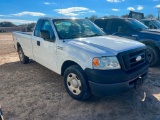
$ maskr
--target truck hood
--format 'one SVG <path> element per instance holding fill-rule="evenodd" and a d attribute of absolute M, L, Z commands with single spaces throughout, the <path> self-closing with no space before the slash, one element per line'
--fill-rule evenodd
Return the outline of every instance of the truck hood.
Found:
<path fill-rule="evenodd" d="M 160 29 L 148 29 L 140 31 L 142 33 L 150 34 L 155 35 L 160 35 Z"/>
<path fill-rule="evenodd" d="M 138 42 L 128 39 L 120 37 L 114 36 L 108 35 L 110 36 L 106 36 L 92 37 L 82 38 L 66 40 L 65 42 L 71 45 L 73 45 L 77 47 L 80 47 L 80 45 L 82 49 L 85 49 L 90 51 L 94 53 L 97 53 L 101 55 L 107 55 L 111 56 L 116 55 L 121 52 L 129 50 L 134 49 L 141 47 L 144 47 L 145 45 L 139 42 Z"/>

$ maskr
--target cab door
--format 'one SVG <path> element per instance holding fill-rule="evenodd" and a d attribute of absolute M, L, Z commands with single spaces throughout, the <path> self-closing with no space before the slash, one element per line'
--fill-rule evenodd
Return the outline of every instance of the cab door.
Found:
<path fill-rule="evenodd" d="M 40 36 L 40 30 L 43 22 L 44 21 L 40 19 L 39 21 L 38 19 L 38 21 L 35 28 L 32 38 L 32 44 L 33 52 L 34 60 L 39 63 L 42 64 L 43 63 L 42 59 L 43 60 L 42 58 L 44 57 L 40 54 L 41 48 L 42 44 L 41 46 L 43 40 Z"/>
<path fill-rule="evenodd" d="M 39 35 L 33 38 L 33 45 L 34 47 L 33 51 L 35 58 L 35 60 L 44 66 L 54 71 L 57 71 L 57 63 L 56 44 L 55 35 L 54 33 L 52 24 L 50 20 L 42 20 L 41 24 L 38 31 Z M 50 38 L 48 39 L 43 39 L 41 35 L 41 31 L 48 31 L 50 35 Z"/>

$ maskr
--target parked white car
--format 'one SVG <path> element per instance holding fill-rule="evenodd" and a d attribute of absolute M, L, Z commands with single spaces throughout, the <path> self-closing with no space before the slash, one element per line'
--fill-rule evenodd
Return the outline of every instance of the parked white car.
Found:
<path fill-rule="evenodd" d="M 110 95 L 119 93 L 124 92 L 132 88 L 137 87 L 143 83 L 147 76 L 148 65 L 148 61 L 146 58 L 146 49 L 145 45 L 139 42 L 134 41 L 119 37 L 113 36 L 108 36 L 98 27 L 93 23 L 86 19 L 70 19 L 40 18 L 37 23 L 34 31 L 32 35 L 26 33 L 18 32 L 13 32 L 14 40 L 14 45 L 18 52 L 21 63 L 25 64 L 29 63 L 29 59 L 32 59 L 37 62 L 64 77 L 64 84 L 67 91 L 69 95 L 75 99 L 80 100 L 85 100 L 90 98 L 91 94 L 98 95 Z"/>

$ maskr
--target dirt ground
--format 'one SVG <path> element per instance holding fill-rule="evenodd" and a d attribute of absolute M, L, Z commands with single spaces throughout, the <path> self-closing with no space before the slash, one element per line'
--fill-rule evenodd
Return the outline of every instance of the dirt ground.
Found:
<path fill-rule="evenodd" d="M 149 75 L 143 86 L 135 90 L 135 89 L 123 94 L 117 96 L 105 97 L 101 98 L 93 97 L 90 101 L 84 102 L 77 101 L 71 98 L 66 92 L 63 84 L 63 80 L 61 76 L 51 71 L 46 68 L 35 62 L 24 65 L 19 62 L 18 56 L 13 46 L 13 42 L 11 34 L 0 34 L 0 102 L 4 115 L 5 120 L 160 120 L 160 65 L 154 68 L 149 68 Z"/>

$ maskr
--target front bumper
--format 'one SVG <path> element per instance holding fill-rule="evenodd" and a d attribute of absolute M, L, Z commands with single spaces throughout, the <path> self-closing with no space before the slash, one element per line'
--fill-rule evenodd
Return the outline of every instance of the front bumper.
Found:
<path fill-rule="evenodd" d="M 140 78 L 144 80 L 143 81 L 147 78 L 148 66 L 147 62 L 146 65 L 145 65 L 142 67 L 133 71 L 130 72 L 132 73 L 127 73 L 120 69 L 118 70 L 101 70 L 85 69 L 85 72 L 89 81 L 90 91 L 91 89 L 92 94 L 97 95 L 103 96 L 119 94 L 129 90 L 130 89 L 135 87 L 136 83 Z"/>

